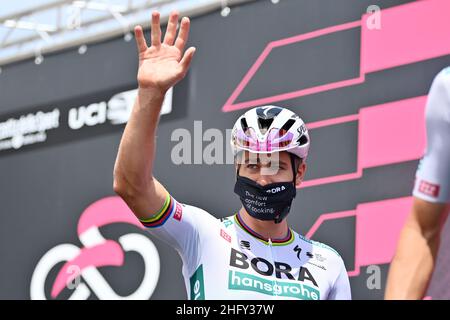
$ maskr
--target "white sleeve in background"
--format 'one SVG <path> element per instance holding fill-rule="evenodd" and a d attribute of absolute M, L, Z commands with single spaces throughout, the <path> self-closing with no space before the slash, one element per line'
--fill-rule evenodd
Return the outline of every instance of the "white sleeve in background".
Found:
<path fill-rule="evenodd" d="M 343 261 L 340 258 L 341 262 L 341 265 L 340 272 L 334 283 L 333 287 L 330 292 L 327 299 L 330 300 L 351 300 L 351 289 L 348 275 Z"/>
<path fill-rule="evenodd" d="M 416 174 L 416 178 L 413 193 L 414 196 L 427 201 L 435 203 L 446 203 L 450 202 L 450 66 L 440 72 L 435 78 L 431 87 L 428 98 L 425 117 L 426 121 L 427 145 L 424 157 L 420 161 Z"/>

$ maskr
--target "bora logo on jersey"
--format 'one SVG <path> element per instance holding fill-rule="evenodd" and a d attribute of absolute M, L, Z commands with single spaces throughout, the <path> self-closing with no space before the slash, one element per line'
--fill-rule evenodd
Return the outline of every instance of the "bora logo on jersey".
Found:
<path fill-rule="evenodd" d="M 310 271 L 305 267 L 300 267 L 299 273 L 296 280 L 291 272 L 292 268 L 289 264 L 275 261 L 274 264 L 263 258 L 257 257 L 250 259 L 245 254 L 233 248 L 232 247 L 230 257 L 230 266 L 238 269 L 245 270 L 252 269 L 262 277 L 238 271 L 234 269 L 229 271 L 228 288 L 232 290 L 244 290 L 253 291 L 268 295 L 273 295 L 290 297 L 308 300 L 320 300 L 320 292 L 316 289 L 318 286 L 316 281 Z M 282 274 L 284 274 L 284 278 L 292 281 L 279 281 L 274 279 L 283 279 Z"/>

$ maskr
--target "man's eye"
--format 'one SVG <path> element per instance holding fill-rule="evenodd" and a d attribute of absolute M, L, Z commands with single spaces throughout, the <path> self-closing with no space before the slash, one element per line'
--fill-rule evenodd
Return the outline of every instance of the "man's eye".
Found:
<path fill-rule="evenodd" d="M 252 169 L 258 169 L 258 165 L 254 164 L 249 164 L 248 163 L 247 168 Z"/>

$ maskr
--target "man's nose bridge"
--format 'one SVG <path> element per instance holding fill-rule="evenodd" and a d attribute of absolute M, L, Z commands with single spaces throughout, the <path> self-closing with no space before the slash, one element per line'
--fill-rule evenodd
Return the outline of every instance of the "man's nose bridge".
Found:
<path fill-rule="evenodd" d="M 269 167 L 266 167 L 262 166 L 259 168 L 259 172 L 257 180 L 258 183 L 263 186 L 267 184 L 271 183 L 271 177 L 274 175 L 270 174 L 270 170 Z"/>
<path fill-rule="evenodd" d="M 260 165 L 259 174 L 260 176 L 267 177 L 269 181 L 272 181 L 272 178 L 278 173 L 279 169 L 280 169 L 278 164 L 273 162 L 269 162 L 268 164 L 261 166 Z"/>

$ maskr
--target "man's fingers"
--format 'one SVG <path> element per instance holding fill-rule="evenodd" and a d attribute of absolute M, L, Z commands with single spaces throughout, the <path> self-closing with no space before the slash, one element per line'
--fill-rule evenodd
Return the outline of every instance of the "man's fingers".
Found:
<path fill-rule="evenodd" d="M 143 30 L 141 26 L 136 26 L 134 29 L 136 42 L 138 51 L 139 53 L 144 52 L 147 48 L 146 40 L 145 39 L 143 34 Z"/>
<path fill-rule="evenodd" d="M 159 12 L 155 11 L 152 13 L 151 32 L 151 42 L 152 46 L 159 46 L 161 43 L 161 37 L 160 20 L 160 16 Z"/>
<path fill-rule="evenodd" d="M 177 38 L 175 42 L 175 47 L 177 47 L 182 53 L 187 42 L 189 33 L 190 24 L 190 21 L 188 17 L 183 17 L 181 21 L 180 31 Z"/>
<path fill-rule="evenodd" d="M 190 65 L 196 49 L 195 47 L 190 47 L 185 53 L 183 57 L 180 62 L 180 66 L 181 64 L 184 71 L 186 73 Z"/>
<path fill-rule="evenodd" d="M 177 30 L 177 29 L 179 14 L 177 11 L 173 11 L 170 16 L 169 19 L 164 39 L 164 43 L 168 45 L 173 45 Z"/>

